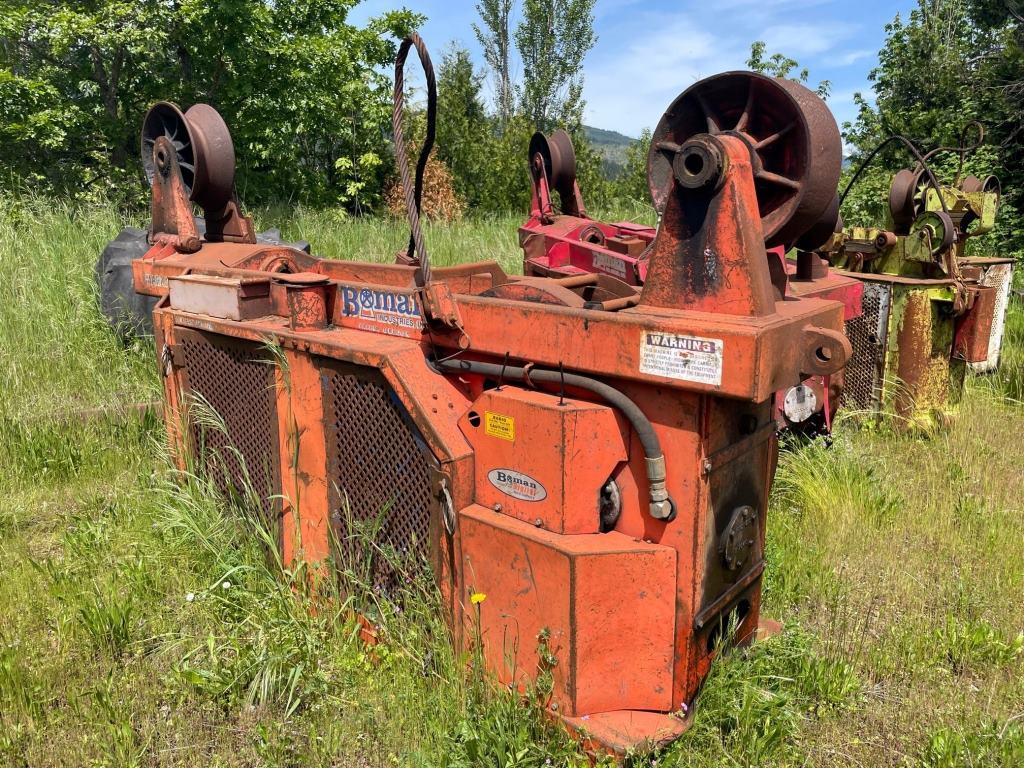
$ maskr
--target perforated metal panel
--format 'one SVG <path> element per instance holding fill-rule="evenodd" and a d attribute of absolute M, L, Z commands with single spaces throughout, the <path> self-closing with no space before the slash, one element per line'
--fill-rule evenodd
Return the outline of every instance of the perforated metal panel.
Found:
<path fill-rule="evenodd" d="M 325 360 L 321 368 L 326 432 L 330 502 L 341 567 L 362 573 L 378 587 L 393 587 L 398 577 L 396 566 L 416 570 L 429 556 L 430 515 L 433 503 L 432 484 L 437 463 L 398 396 L 377 370 Z"/>
<path fill-rule="evenodd" d="M 265 350 L 258 344 L 221 335 L 178 328 L 176 336 L 183 352 L 186 393 L 192 400 L 188 428 L 192 443 L 200 462 L 224 494 L 254 492 L 262 502 L 262 511 L 270 523 L 278 504 L 275 498 L 281 493 L 278 430 L 274 369 Z"/>
<path fill-rule="evenodd" d="M 984 269 L 981 284 L 997 289 L 987 359 L 982 362 L 968 364 L 972 370 L 979 373 L 987 373 L 995 371 L 999 365 L 1002 344 L 1005 328 L 1005 322 L 1013 276 L 1013 264 L 995 264 Z"/>
<path fill-rule="evenodd" d="M 845 369 L 842 405 L 848 410 L 876 411 L 879 407 L 887 342 L 888 323 L 891 300 L 891 285 L 865 282 L 862 300 L 862 315 L 846 322 L 845 329 L 852 346 L 852 355 Z"/>

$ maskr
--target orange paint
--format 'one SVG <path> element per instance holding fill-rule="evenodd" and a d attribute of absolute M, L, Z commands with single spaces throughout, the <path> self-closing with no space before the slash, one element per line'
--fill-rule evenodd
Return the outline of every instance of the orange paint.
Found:
<path fill-rule="evenodd" d="M 718 140 L 726 156 L 721 183 L 694 190 L 670 186 L 639 304 L 616 310 L 586 308 L 581 283 L 507 277 L 492 261 L 436 270 L 429 286 L 416 286 L 414 267 L 320 260 L 286 247 L 247 243 L 205 243 L 193 254 L 157 246 L 132 266 L 138 291 L 165 297 L 169 279 L 188 274 L 225 278 L 181 280 L 156 312 L 158 354 L 170 360 L 164 375 L 168 430 L 180 461 L 189 445 L 177 422 L 198 378 L 188 371 L 213 359 L 247 375 L 217 385 L 236 396 L 232 428 L 251 453 L 266 451 L 248 403 L 269 402 L 281 515 L 280 547 L 286 563 L 304 560 L 326 577 L 346 495 L 371 499 L 381 508 L 355 510 L 363 521 L 377 520 L 376 546 L 428 559 L 456 642 L 463 650 L 479 648 L 492 675 L 523 688 L 549 676 L 553 684 L 547 704 L 578 732 L 615 752 L 676 737 L 684 725 L 674 714 L 693 702 L 731 618 L 739 621 L 738 639 L 750 638 L 758 626 L 767 498 L 776 461 L 772 394 L 813 374 L 830 374 L 843 367 L 851 349 L 842 334 L 845 307 L 838 301 L 774 297 L 749 156 L 738 140 L 722 135 Z M 546 381 L 439 367 L 449 359 L 587 376 L 629 399 Z M 228 340 L 218 358 L 184 358 L 179 342 L 192 337 Z M 270 401 L 253 365 L 275 364 Z M 384 568 L 375 577 L 386 591 L 398 577 Z M 672 501 L 674 517 L 660 512 L 664 490 Z"/>

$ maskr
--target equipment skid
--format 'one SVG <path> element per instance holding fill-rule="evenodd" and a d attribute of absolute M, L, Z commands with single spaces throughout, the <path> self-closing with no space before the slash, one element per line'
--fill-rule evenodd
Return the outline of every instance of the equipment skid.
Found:
<path fill-rule="evenodd" d="M 160 298 L 153 317 L 170 440 L 179 461 L 221 466 L 224 486 L 249 484 L 261 496 L 286 563 L 301 559 L 324 576 L 355 551 L 358 523 L 371 521 L 376 543 L 430 569 L 457 645 L 480 652 L 492 677 L 526 691 L 541 673 L 553 682 L 541 704 L 594 747 L 620 755 L 676 739 L 688 725 L 684 717 L 723 642 L 751 640 L 760 619 L 766 507 L 777 452 L 773 393 L 842 369 L 850 354 L 841 301 L 776 295 L 766 251 L 766 226 L 790 239 L 818 220 L 833 196 L 839 164 L 816 173 L 813 154 L 806 154 L 799 195 L 785 182 L 769 199 L 758 191 L 773 178 L 739 135 L 709 133 L 684 94 L 661 120 L 652 149 L 650 180 L 663 221 L 651 245 L 644 286 L 615 285 L 636 300 L 598 308 L 588 299 L 599 279 L 509 276 L 493 261 L 432 269 L 416 223 L 406 265 L 320 259 L 288 246 L 257 243 L 233 193 L 234 157 L 226 127 L 201 109 L 197 121 L 166 103 L 144 133 L 153 190 L 152 248 L 133 264 L 137 292 Z M 402 578 L 383 559 L 373 567 L 374 582 L 390 599 L 401 600 Z M 814 137 L 839 140 L 802 122 L 791 130 L 809 148 Z M 193 202 L 206 214 L 206 235 L 198 235 L 190 212 Z M 221 430 L 195 415 L 203 408 L 217 412 Z M 412 45 L 426 57 L 415 36 L 403 43 L 400 65 Z"/>

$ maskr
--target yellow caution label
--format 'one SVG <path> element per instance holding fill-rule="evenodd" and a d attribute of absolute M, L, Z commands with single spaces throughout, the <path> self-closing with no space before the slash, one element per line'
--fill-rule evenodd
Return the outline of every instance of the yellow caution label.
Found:
<path fill-rule="evenodd" d="M 510 441 L 515 441 L 515 422 L 512 417 L 505 415 L 488 411 L 485 411 L 485 430 L 486 434 L 502 439 Z"/>

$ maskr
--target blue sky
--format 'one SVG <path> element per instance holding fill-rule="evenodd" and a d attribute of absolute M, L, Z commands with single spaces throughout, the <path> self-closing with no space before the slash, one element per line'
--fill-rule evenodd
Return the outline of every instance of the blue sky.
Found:
<path fill-rule="evenodd" d="M 829 105 L 840 123 L 854 118 L 853 93 L 860 91 L 870 96 L 868 74 L 877 62 L 877 53 L 884 40 L 884 26 L 899 12 L 903 18 L 916 3 L 911 0 L 861 0 L 854 2 L 839 0 L 712 0 L 705 2 L 681 2 L 669 0 L 597 0 L 595 10 L 597 42 L 584 64 L 587 124 L 636 136 L 644 127 L 652 127 L 675 96 L 699 78 L 730 69 L 743 68 L 752 41 L 765 40 L 769 53 L 782 52 L 810 70 L 811 84 L 828 79 L 833 84 Z M 474 0 L 408 0 L 401 5 L 425 15 L 428 20 L 420 30 L 436 61 L 451 40 L 468 48 L 481 68 L 484 64 L 471 25 L 477 18 Z M 400 4 L 400 0 L 368 0 L 355 8 L 350 17 L 356 24 Z"/>

